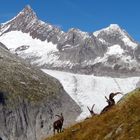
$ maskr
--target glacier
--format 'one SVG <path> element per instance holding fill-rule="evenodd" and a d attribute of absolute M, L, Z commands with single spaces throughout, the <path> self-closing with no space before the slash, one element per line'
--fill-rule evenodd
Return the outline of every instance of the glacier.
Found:
<path fill-rule="evenodd" d="M 91 75 L 74 74 L 72 73 L 59 71 L 43 69 L 41 70 L 54 77 L 60 81 L 66 91 L 72 98 L 81 108 L 82 112 L 78 118 L 77 117 L 77 121 L 84 119 L 90 115 L 89 110 L 88 112 L 87 106 L 91 107 L 94 103 L 95 104 L 94 111 L 99 114 L 100 112 L 107 104 L 105 97 L 106 96 L 108 97 L 111 92 L 121 92 L 124 94 L 125 94 L 133 90 L 137 87 L 137 83 L 140 81 L 140 77 L 119 78 L 106 77 L 102 77 Z M 122 97 L 122 95 L 118 95 L 115 97 L 115 101 L 118 102 Z"/>

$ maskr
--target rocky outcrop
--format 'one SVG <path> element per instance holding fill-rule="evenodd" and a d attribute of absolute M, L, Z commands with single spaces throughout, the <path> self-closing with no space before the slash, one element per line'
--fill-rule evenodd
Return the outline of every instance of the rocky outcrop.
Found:
<path fill-rule="evenodd" d="M 45 137 L 52 133 L 52 124 L 55 119 L 55 115 L 63 112 L 65 120 L 64 123 L 66 125 L 74 122 L 76 118 L 80 113 L 80 109 L 77 105 L 67 94 L 64 90 L 61 84 L 57 80 L 50 76 L 45 74 L 41 71 L 31 66 L 21 59 L 14 55 L 4 48 L 0 46 L 0 104 L 0 138 L 3 140 L 40 140 Z"/>
<path fill-rule="evenodd" d="M 0 47 L 5 49 L 8 50 L 8 49 L 4 44 L 0 42 Z"/>

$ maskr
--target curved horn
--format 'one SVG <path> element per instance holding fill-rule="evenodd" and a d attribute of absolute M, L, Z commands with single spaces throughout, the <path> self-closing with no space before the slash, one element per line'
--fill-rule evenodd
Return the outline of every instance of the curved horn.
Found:
<path fill-rule="evenodd" d="M 93 109 L 95 105 L 94 103 L 91 109 L 93 112 Z"/>
<path fill-rule="evenodd" d="M 90 113 L 90 111 L 91 111 L 88 106 L 87 107 Z"/>
<path fill-rule="evenodd" d="M 108 103 L 109 100 L 106 96 L 105 97 Z"/>
<path fill-rule="evenodd" d="M 55 116 L 57 116 L 57 117 L 61 118 L 61 116 L 56 114 Z"/>
<path fill-rule="evenodd" d="M 124 94 L 120 92 L 116 92 L 115 94 L 114 92 L 114 96 L 118 95 L 119 94 L 124 95 Z"/>

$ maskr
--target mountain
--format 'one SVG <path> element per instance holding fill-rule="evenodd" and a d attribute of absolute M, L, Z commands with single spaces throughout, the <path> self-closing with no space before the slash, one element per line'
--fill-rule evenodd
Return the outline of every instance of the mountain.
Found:
<path fill-rule="evenodd" d="M 140 44 L 132 39 L 128 33 L 116 24 L 112 24 L 106 28 L 92 33 L 84 32 L 78 29 L 72 28 L 65 32 L 59 28 L 50 24 L 51 23 L 46 23 L 38 19 L 36 13 L 32 10 L 30 6 L 26 6 L 18 15 L 9 21 L 5 23 L 0 25 L 0 41 L 4 44 L 13 52 L 27 60 L 28 60 L 33 64 L 43 68 L 51 69 L 68 71 L 76 73 L 90 74 L 94 74 L 100 76 L 110 76 L 114 77 L 127 76 L 138 76 L 140 71 Z"/>
<path fill-rule="evenodd" d="M 57 27 L 39 20 L 35 12 L 31 8 L 30 6 L 26 6 L 19 14 L 9 21 L 0 25 L 0 71 L 1 69 L 0 78 L 0 125 L 0 138 L 14 140 L 39 140 L 49 135 L 52 130 L 52 123 L 55 119 L 54 116 L 62 111 L 65 119 L 65 125 L 73 123 L 78 115 L 79 119 L 84 118 L 87 114 L 86 107 L 96 103 L 95 110 L 98 113 L 105 105 L 104 95 L 107 95 L 111 92 L 121 91 L 125 93 L 132 90 L 140 85 L 139 79 L 140 67 L 140 44 L 132 39 L 127 32 L 116 24 L 112 24 L 108 27 L 92 33 L 84 32 L 78 29 L 72 28 L 65 32 Z M 59 72 L 53 70 L 59 70 L 73 73 Z M 36 68 L 36 66 L 42 69 L 46 74 Z M 59 79 L 57 80 L 47 74 L 49 74 Z M 120 96 L 114 100 L 119 101 Z M 79 118 L 79 116 L 81 110 L 83 111 Z M 60 82 L 64 85 L 64 89 L 60 83 Z M 50 71 L 45 69 L 51 69 Z M 13 53 L 12 55 L 9 51 Z"/>
<path fill-rule="evenodd" d="M 63 113 L 65 119 L 64 124 L 67 125 L 74 122 L 77 117 L 80 113 L 80 108 L 70 97 L 65 91 L 59 81 L 52 77 L 43 73 L 42 71 L 32 66 L 17 56 L 10 53 L 2 43 L 0 43 L 0 139 L 5 140 L 39 140 L 47 136 L 52 133 L 52 124 L 55 119 L 55 115 L 58 114 Z"/>
<path fill-rule="evenodd" d="M 138 89 L 126 95 L 118 104 L 113 107 L 107 112 L 101 115 L 98 115 L 79 123 L 65 130 L 65 132 L 50 138 L 45 139 L 47 140 L 76 140 L 74 139 L 79 140 L 136 140 L 140 139 L 140 117 L 139 119 L 140 110 L 139 105 L 140 107 L 140 89 Z"/>

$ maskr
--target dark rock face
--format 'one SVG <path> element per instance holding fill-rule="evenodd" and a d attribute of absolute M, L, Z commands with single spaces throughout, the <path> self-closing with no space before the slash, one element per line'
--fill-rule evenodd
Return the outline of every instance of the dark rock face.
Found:
<path fill-rule="evenodd" d="M 0 92 L 0 103 L 1 105 L 5 105 L 5 99 L 6 101 L 5 93 L 1 91 Z"/>
<path fill-rule="evenodd" d="M 80 109 L 78 105 L 70 98 L 64 90 L 62 86 L 57 80 L 52 77 L 33 67 L 32 67 L 24 61 L 16 56 L 12 54 L 7 50 L 0 46 L 0 86 L 0 138 L 3 140 L 40 140 L 45 137 L 52 133 L 52 124 L 55 119 L 55 115 L 63 112 L 65 120 L 64 124 L 67 125 L 70 123 L 74 122 L 76 118 L 80 113 Z"/>
<path fill-rule="evenodd" d="M 5 49 L 8 50 L 8 49 L 4 44 L 0 42 L 0 46 Z"/>
<path fill-rule="evenodd" d="M 47 41 L 57 45 L 58 53 L 53 53 L 52 51 L 52 56 L 56 56 L 59 63 L 55 61 L 56 62 L 48 63 L 39 64 L 35 61 L 40 59 L 40 57 L 33 56 L 33 58 L 29 59 L 30 56 L 25 58 L 35 64 L 44 68 L 60 70 L 69 71 L 76 73 L 82 73 L 89 74 L 114 76 L 133 75 L 139 75 L 140 69 L 140 63 L 139 65 L 140 57 L 140 45 L 136 42 L 129 36 L 127 32 L 122 29 L 117 25 L 113 24 L 106 28 L 102 30 L 92 33 L 83 32 L 78 29 L 71 28 L 68 32 L 64 32 L 60 29 L 48 23 L 45 23 L 38 19 L 34 11 L 29 7 L 31 6 L 26 6 L 15 18 L 5 24 L 1 25 L 0 30 L 2 35 L 11 31 L 21 31 L 24 33 L 29 33 L 33 38 L 37 38 L 43 41 L 47 40 Z M 115 46 L 118 45 L 119 50 L 123 52 L 120 54 L 113 54 L 112 52 L 112 46 Z M 22 51 L 22 55 L 26 51 L 19 46 L 19 49 L 14 52 Z M 62 64 L 67 60 L 68 64 Z M 110 54 L 107 52 L 111 52 L 112 54 Z"/>

